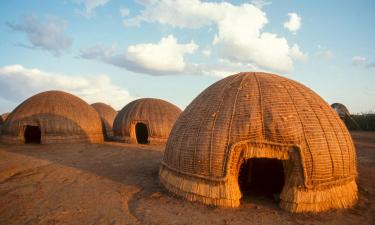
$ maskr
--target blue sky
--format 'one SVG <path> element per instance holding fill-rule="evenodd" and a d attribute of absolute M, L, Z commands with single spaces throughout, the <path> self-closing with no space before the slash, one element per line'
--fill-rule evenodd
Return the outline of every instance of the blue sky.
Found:
<path fill-rule="evenodd" d="M 147 97 L 162 98 L 184 108 L 204 89 L 221 78 L 242 71 L 266 71 L 276 73 L 300 82 L 314 90 L 329 103 L 342 102 L 354 113 L 375 111 L 375 1 L 364 1 L 245 1 L 149 0 L 124 1 L 112 0 L 73 0 L 49 1 L 45 0 L 7 1 L 0 0 L 0 113 L 10 111 L 28 97 L 39 92 L 52 89 L 65 90 L 81 97 L 90 103 L 101 101 L 120 109 L 134 98 Z"/>

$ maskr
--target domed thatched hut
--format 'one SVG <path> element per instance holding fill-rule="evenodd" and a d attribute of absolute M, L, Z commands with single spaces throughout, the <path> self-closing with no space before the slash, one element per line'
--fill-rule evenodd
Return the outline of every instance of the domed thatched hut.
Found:
<path fill-rule="evenodd" d="M 360 128 L 358 124 L 352 117 L 350 114 L 350 113 L 346 106 L 340 103 L 334 103 L 330 106 L 334 109 L 345 124 L 349 130 L 355 130 L 355 129 L 359 130 Z"/>
<path fill-rule="evenodd" d="M 7 113 L 4 113 L 0 115 L 0 124 L 4 123 L 7 118 L 9 115 L 8 111 Z"/>
<path fill-rule="evenodd" d="M 103 136 L 102 127 L 99 115 L 95 109 L 79 98 L 71 94 L 60 91 L 48 91 L 33 96 L 26 100 L 15 109 L 11 113 L 6 121 L 3 125 L 1 141 L 7 143 L 45 143 L 74 142 L 103 142 Z"/>
<path fill-rule="evenodd" d="M 281 207 L 291 212 L 322 211 L 334 208 L 344 208 L 352 206 L 357 201 L 356 168 L 356 155 L 352 139 L 345 126 L 332 108 L 310 89 L 294 81 L 275 75 L 263 73 L 240 73 L 221 80 L 212 85 L 200 94 L 183 112 L 175 123 L 168 140 L 159 174 L 161 182 L 168 190 L 189 200 L 217 206 L 237 207 L 243 194 L 250 190 L 266 192 L 272 196 L 279 196 Z"/>
<path fill-rule="evenodd" d="M 112 137 L 113 136 L 113 132 L 112 128 L 113 122 L 117 114 L 117 111 L 115 110 L 109 105 L 102 103 L 95 103 L 91 105 L 99 114 L 101 118 L 105 138 L 108 139 Z"/>
<path fill-rule="evenodd" d="M 344 118 L 348 116 L 350 116 L 349 110 L 346 107 L 346 106 L 340 103 L 333 103 L 331 106 L 337 113 L 338 114 L 340 118 Z"/>
<path fill-rule="evenodd" d="M 113 127 L 114 135 L 118 137 L 123 141 L 131 143 L 138 143 L 143 144 L 159 142 L 166 142 L 172 127 L 174 123 L 182 111 L 176 106 L 170 103 L 160 99 L 148 98 L 143 98 L 131 102 L 124 107 L 117 115 L 114 121 Z"/>
<path fill-rule="evenodd" d="M 5 114 L 1 114 L 0 117 L 0 136 L 2 133 L 2 125 L 5 121 L 7 118 L 9 114 L 10 113 L 3 113 Z"/>

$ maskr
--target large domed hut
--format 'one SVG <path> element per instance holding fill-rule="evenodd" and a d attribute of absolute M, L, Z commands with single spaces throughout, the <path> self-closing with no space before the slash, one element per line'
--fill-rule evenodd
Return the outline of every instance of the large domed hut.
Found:
<path fill-rule="evenodd" d="M 81 99 L 71 94 L 60 91 L 46 91 L 33 96 L 26 100 L 13 110 L 3 125 L 1 141 L 7 143 L 55 143 L 90 142 L 95 143 L 103 141 L 102 125 L 99 115 L 94 108 Z"/>
<path fill-rule="evenodd" d="M 333 103 L 331 106 L 337 113 L 341 119 L 345 124 L 349 130 L 361 129 L 360 128 L 358 124 L 352 117 L 349 111 L 345 105 L 340 103 Z"/>
<path fill-rule="evenodd" d="M 117 115 L 114 121 L 113 128 L 114 134 L 119 140 L 131 143 L 147 144 L 150 143 L 164 143 L 167 141 L 171 128 L 182 111 L 176 106 L 164 100 L 151 98 L 143 98 L 131 102 L 124 107 Z"/>
<path fill-rule="evenodd" d="M 106 139 L 111 139 L 109 138 L 113 137 L 113 129 L 112 131 L 113 122 L 117 114 L 117 111 L 115 110 L 109 105 L 102 103 L 95 103 L 91 105 L 99 114 L 101 118 L 104 134 L 104 135 Z"/>
<path fill-rule="evenodd" d="M 357 201 L 356 168 L 356 155 L 352 139 L 345 126 L 332 108 L 320 97 L 310 89 L 294 81 L 277 75 L 254 72 L 233 75 L 214 83 L 193 100 L 176 121 L 168 140 L 159 173 L 161 183 L 171 192 L 189 200 L 217 206 L 238 207 L 241 199 L 244 195 L 262 195 L 278 201 L 281 208 L 293 212 L 317 212 L 337 208 L 346 208 L 351 206 Z"/>

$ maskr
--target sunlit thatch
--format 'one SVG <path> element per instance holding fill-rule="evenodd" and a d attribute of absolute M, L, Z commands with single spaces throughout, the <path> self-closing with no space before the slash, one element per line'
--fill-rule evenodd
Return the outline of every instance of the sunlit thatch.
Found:
<path fill-rule="evenodd" d="M 60 91 L 48 91 L 33 96 L 26 100 L 15 109 L 11 113 L 3 125 L 1 141 L 8 143 L 23 143 L 27 142 L 27 131 L 38 133 L 36 134 L 31 133 L 32 138 L 39 135 L 39 143 L 46 143 L 71 142 L 103 142 L 103 136 L 102 127 L 99 115 L 91 106 L 79 98 L 71 94 Z"/>
<path fill-rule="evenodd" d="M 335 208 L 344 208 L 352 206 L 357 201 L 357 186 L 355 180 L 357 174 L 355 149 L 351 137 L 343 123 L 332 108 L 320 97 L 310 89 L 292 80 L 271 74 L 261 73 L 241 73 L 223 79 L 210 86 L 191 102 L 176 122 L 169 137 L 159 174 L 161 182 L 168 190 L 189 200 L 217 206 L 238 207 L 242 195 L 238 180 L 241 165 L 252 158 L 265 158 L 281 160 L 285 176 L 285 181 L 280 194 L 280 206 L 288 211 L 297 212 L 317 212 Z"/>
<path fill-rule="evenodd" d="M 166 142 L 172 127 L 174 123 L 182 111 L 176 106 L 170 103 L 160 99 L 148 98 L 142 98 L 129 103 L 118 113 L 114 121 L 113 127 L 114 135 L 123 141 L 133 143 L 143 143 Z M 139 133 L 137 132 L 139 127 Z"/>

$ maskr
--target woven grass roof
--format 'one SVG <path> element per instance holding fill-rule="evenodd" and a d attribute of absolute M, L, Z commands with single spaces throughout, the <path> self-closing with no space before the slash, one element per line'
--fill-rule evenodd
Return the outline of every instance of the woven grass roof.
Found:
<path fill-rule="evenodd" d="M 212 205 L 234 207 L 239 206 L 242 195 L 238 183 L 238 175 L 242 163 L 251 158 L 270 158 L 282 160 L 285 176 L 285 184 L 280 195 L 280 207 L 293 212 L 312 211 L 316 212 L 336 208 L 346 208 L 354 204 L 357 198 L 357 188 L 355 180 L 357 174 L 355 149 L 350 134 L 334 110 L 320 97 L 310 89 L 292 80 L 271 74 L 263 73 L 240 73 L 223 79 L 210 86 L 191 102 L 176 121 L 168 140 L 160 172 L 161 183 L 170 191 L 192 201 L 198 201 Z"/>
<path fill-rule="evenodd" d="M 24 134 L 26 126 L 38 126 L 41 131 L 41 143 L 74 142 L 103 142 L 103 136 L 102 127 L 99 115 L 94 108 L 81 99 L 71 94 L 60 91 L 46 91 L 33 96 L 26 100 L 13 110 L 6 121 L 3 125 L 1 141 L 9 143 L 24 143 Z"/>
<path fill-rule="evenodd" d="M 121 138 L 124 141 L 133 143 L 137 143 L 135 135 L 135 127 L 137 123 L 143 123 L 147 126 L 149 138 L 150 143 L 155 142 L 166 142 L 169 135 L 171 129 L 174 123 L 182 111 L 176 106 L 166 101 L 160 99 L 150 98 L 143 98 L 131 102 L 124 107 L 117 115 L 114 121 L 113 126 L 114 135 Z"/>
<path fill-rule="evenodd" d="M 113 129 L 112 131 L 113 122 L 117 114 L 117 111 L 115 110 L 109 105 L 102 103 L 95 103 L 91 105 L 99 114 L 100 115 L 103 127 L 104 134 L 106 138 L 109 138 L 113 136 Z"/>

